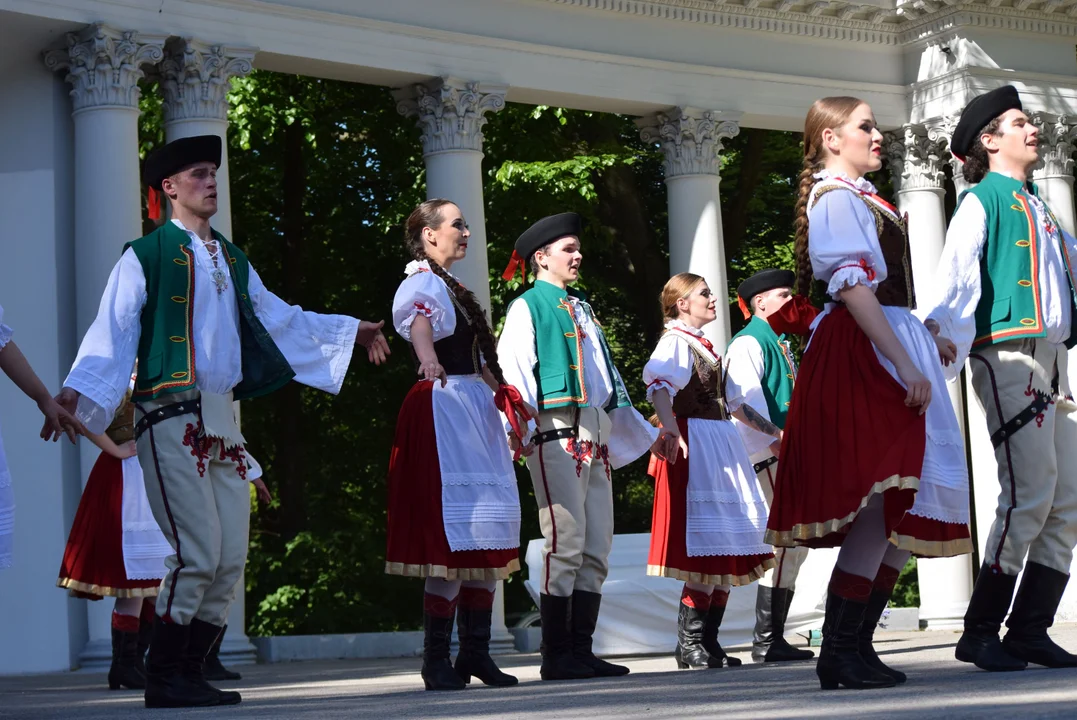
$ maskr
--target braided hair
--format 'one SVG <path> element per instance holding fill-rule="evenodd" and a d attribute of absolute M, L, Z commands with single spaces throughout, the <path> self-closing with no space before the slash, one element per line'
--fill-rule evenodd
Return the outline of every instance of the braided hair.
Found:
<path fill-rule="evenodd" d="M 462 285 L 442 267 L 426 253 L 422 237 L 423 228 L 439 229 L 443 222 L 442 207 L 455 204 L 448 199 L 434 198 L 422 203 L 412 211 L 405 223 L 405 247 L 414 260 L 427 262 L 432 272 L 444 281 L 468 317 L 472 329 L 475 333 L 480 351 L 495 380 L 500 384 L 507 384 L 498 362 L 494 337 L 486 318 L 485 312 L 474 294 Z"/>
<path fill-rule="evenodd" d="M 835 129 L 845 124 L 856 109 L 864 103 L 859 98 L 844 96 L 822 98 L 813 103 L 806 116 L 803 140 L 803 165 L 798 182 L 798 197 L 795 206 L 794 226 L 795 230 L 794 252 L 797 266 L 797 290 L 801 294 L 808 297 L 813 277 L 808 245 L 809 226 L 808 215 L 808 202 L 814 182 L 814 175 L 824 164 L 825 156 L 822 144 L 822 134 L 825 129 Z"/>

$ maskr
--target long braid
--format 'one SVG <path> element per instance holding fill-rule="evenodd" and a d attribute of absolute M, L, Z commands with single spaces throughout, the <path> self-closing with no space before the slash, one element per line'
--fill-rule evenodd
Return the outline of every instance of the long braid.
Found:
<path fill-rule="evenodd" d="M 405 245 L 412 258 L 417 261 L 427 261 L 431 271 L 444 281 L 470 320 L 470 325 L 476 336 L 480 352 L 496 381 L 500 384 L 506 384 L 504 376 L 498 361 L 494 337 L 486 318 L 485 312 L 474 294 L 462 285 L 426 253 L 421 234 L 424 227 L 439 228 L 442 222 L 441 208 L 454 203 L 448 200 L 436 198 L 425 201 L 414 210 L 406 221 Z"/>
<path fill-rule="evenodd" d="M 797 286 L 798 292 L 806 297 L 810 295 L 811 284 L 813 280 L 813 272 L 809 255 L 808 240 L 808 230 L 809 224 L 807 208 L 809 198 L 814 182 L 815 163 L 805 156 L 804 166 L 799 176 L 798 189 L 798 196 L 795 206 L 795 218 L 794 222 L 795 234 L 794 250 L 797 268 Z"/>

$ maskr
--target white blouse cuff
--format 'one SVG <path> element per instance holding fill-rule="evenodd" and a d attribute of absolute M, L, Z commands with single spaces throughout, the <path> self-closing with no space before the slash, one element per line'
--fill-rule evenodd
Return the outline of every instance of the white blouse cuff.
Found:
<path fill-rule="evenodd" d="M 0 349 L 2 349 L 11 339 L 13 335 L 13 329 L 6 324 L 0 323 Z"/>
<path fill-rule="evenodd" d="M 441 330 L 441 326 L 446 315 L 445 310 L 428 302 L 418 300 L 413 303 L 413 307 L 410 313 L 398 323 L 397 332 L 405 341 L 411 342 L 411 327 L 416 317 L 422 315 L 430 321 L 435 339 Z"/>
<path fill-rule="evenodd" d="M 649 383 L 646 389 L 646 397 L 648 401 L 653 403 L 653 397 L 654 393 L 661 389 L 666 389 L 671 400 L 677 395 L 677 389 L 667 381 L 661 378 L 657 378 L 650 383 Z"/>
<path fill-rule="evenodd" d="M 836 300 L 840 300 L 840 292 L 851 288 L 859 284 L 865 285 L 874 291 L 878 284 L 875 278 L 875 271 L 865 263 L 849 263 L 841 266 L 834 272 L 829 281 L 827 289 L 827 294 Z"/>

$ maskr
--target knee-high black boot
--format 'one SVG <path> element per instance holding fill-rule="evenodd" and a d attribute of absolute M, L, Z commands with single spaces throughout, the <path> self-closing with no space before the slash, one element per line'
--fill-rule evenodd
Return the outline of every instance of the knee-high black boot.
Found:
<path fill-rule="evenodd" d="M 729 656 L 720 645 L 718 638 L 721 623 L 724 618 L 726 608 L 725 604 L 714 603 L 712 595 L 712 602 L 707 613 L 702 645 L 711 657 L 710 666 L 714 668 L 723 667 L 736 667 L 742 665 L 742 660 Z"/>
<path fill-rule="evenodd" d="M 591 678 L 595 676 L 595 670 L 573 655 L 573 637 L 570 622 L 572 598 L 541 594 L 540 602 L 542 641 L 541 648 L 542 659 L 540 674 L 542 680 L 569 680 Z"/>
<path fill-rule="evenodd" d="M 707 612 L 686 603 L 683 597 L 679 605 L 678 622 L 678 641 L 675 652 L 675 660 L 679 669 L 698 668 L 710 667 L 711 656 L 703 646 L 703 638 Z"/>
<path fill-rule="evenodd" d="M 879 622 L 892 594 L 892 588 L 890 592 L 876 590 L 872 591 L 865 609 L 864 617 L 858 637 L 858 646 L 861 657 L 869 667 L 891 677 L 899 684 L 906 682 L 907 676 L 902 672 L 888 666 L 880 659 L 873 646 L 873 638 Z"/>
<path fill-rule="evenodd" d="M 1026 563 L 1020 588 L 1015 599 L 1012 612 L 1006 624 L 1009 629 L 1002 643 L 1004 649 L 1012 656 L 1025 661 L 1052 668 L 1077 667 L 1077 655 L 1068 652 L 1056 644 L 1046 632 L 1051 625 L 1070 575 L 1031 561 Z"/>
<path fill-rule="evenodd" d="M 145 696 L 145 706 L 149 708 L 170 708 L 215 706 L 220 704 L 219 693 L 208 687 L 204 687 L 188 678 L 184 671 L 185 656 L 188 651 L 191 626 L 167 622 L 157 616 L 155 622 L 147 660 L 147 674 Z"/>
<path fill-rule="evenodd" d="M 218 705 L 232 705 L 241 703 L 241 693 L 234 691 L 224 691 L 214 687 L 207 682 L 205 675 L 205 664 L 211 649 L 223 634 L 224 628 L 196 618 L 191 621 L 189 643 L 184 655 L 183 672 L 188 679 L 199 687 L 215 692 L 218 696 Z"/>
<path fill-rule="evenodd" d="M 486 685 L 500 687 L 512 686 L 518 684 L 518 678 L 501 671 L 490 655 L 489 648 L 491 633 L 492 610 L 488 608 L 465 607 L 461 602 L 457 609 L 457 620 L 459 644 L 459 650 L 455 663 L 455 671 L 465 683 L 469 683 L 473 675 Z"/>
<path fill-rule="evenodd" d="M 592 669 L 596 677 L 611 677 L 627 675 L 630 671 L 628 667 L 610 663 L 595 656 L 592 650 L 593 635 L 595 631 L 601 602 L 601 594 L 587 591 L 575 590 L 572 596 L 571 626 L 572 634 L 572 653 L 574 658 Z"/>
<path fill-rule="evenodd" d="M 868 666 L 859 654 L 859 631 L 865 614 L 866 604 L 842 597 L 831 592 L 828 596 L 823 631 L 823 640 L 817 665 L 817 674 L 822 689 L 837 689 L 840 684 L 851 689 L 869 689 L 891 687 L 897 684 L 896 680 Z"/>
<path fill-rule="evenodd" d="M 1018 671 L 1026 669 L 1027 662 L 1010 654 L 1004 647 L 999 637 L 999 631 L 1013 597 L 1017 577 L 993 571 L 986 562 L 980 570 L 964 619 L 964 631 L 955 648 L 955 656 L 957 660 L 974 664 L 982 669 L 995 672 Z"/>
<path fill-rule="evenodd" d="M 121 688 L 136 689 L 145 689 L 146 685 L 145 676 L 137 670 L 138 633 L 119 629 L 114 625 L 111 630 L 112 650 L 112 660 L 108 676 L 108 682 L 110 690 L 117 690 Z"/>
<path fill-rule="evenodd" d="M 752 657 L 754 662 L 781 662 L 807 660 L 814 657 L 814 652 L 795 648 L 784 639 L 785 625 L 794 590 L 783 588 L 775 588 L 759 585 L 757 594 L 756 613 L 756 622 L 753 641 Z"/>
<path fill-rule="evenodd" d="M 424 602 L 424 640 L 421 675 L 427 690 L 464 690 L 467 684 L 454 669 L 449 659 L 455 601 L 449 601 L 427 593 Z M 448 617 L 433 616 L 428 608 L 433 604 L 448 604 Z"/>
<path fill-rule="evenodd" d="M 204 669 L 204 676 L 208 681 L 238 680 L 242 678 L 240 673 L 230 670 L 223 665 L 219 657 L 221 646 L 228 627 L 229 626 L 225 625 L 210 649 L 209 653 L 206 657 Z"/>

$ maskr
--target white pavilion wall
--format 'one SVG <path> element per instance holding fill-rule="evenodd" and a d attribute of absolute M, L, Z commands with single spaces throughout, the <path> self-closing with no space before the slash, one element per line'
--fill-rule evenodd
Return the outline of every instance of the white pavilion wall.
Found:
<path fill-rule="evenodd" d="M 74 355 L 72 127 L 67 87 L 43 67 L 39 42 L 25 42 L 0 30 L 0 183 L 0 303 L 5 309 L 4 321 L 15 329 L 15 339 L 49 389 L 57 391 Z M 70 444 L 45 444 L 37 437 L 41 418 L 35 405 L 4 378 L 0 380 L 0 426 L 13 480 L 16 503 L 13 568 L 0 571 L 0 674 L 68 670 L 86 638 L 84 601 L 71 600 L 55 584 L 67 532 L 81 491 L 77 453 Z"/>

